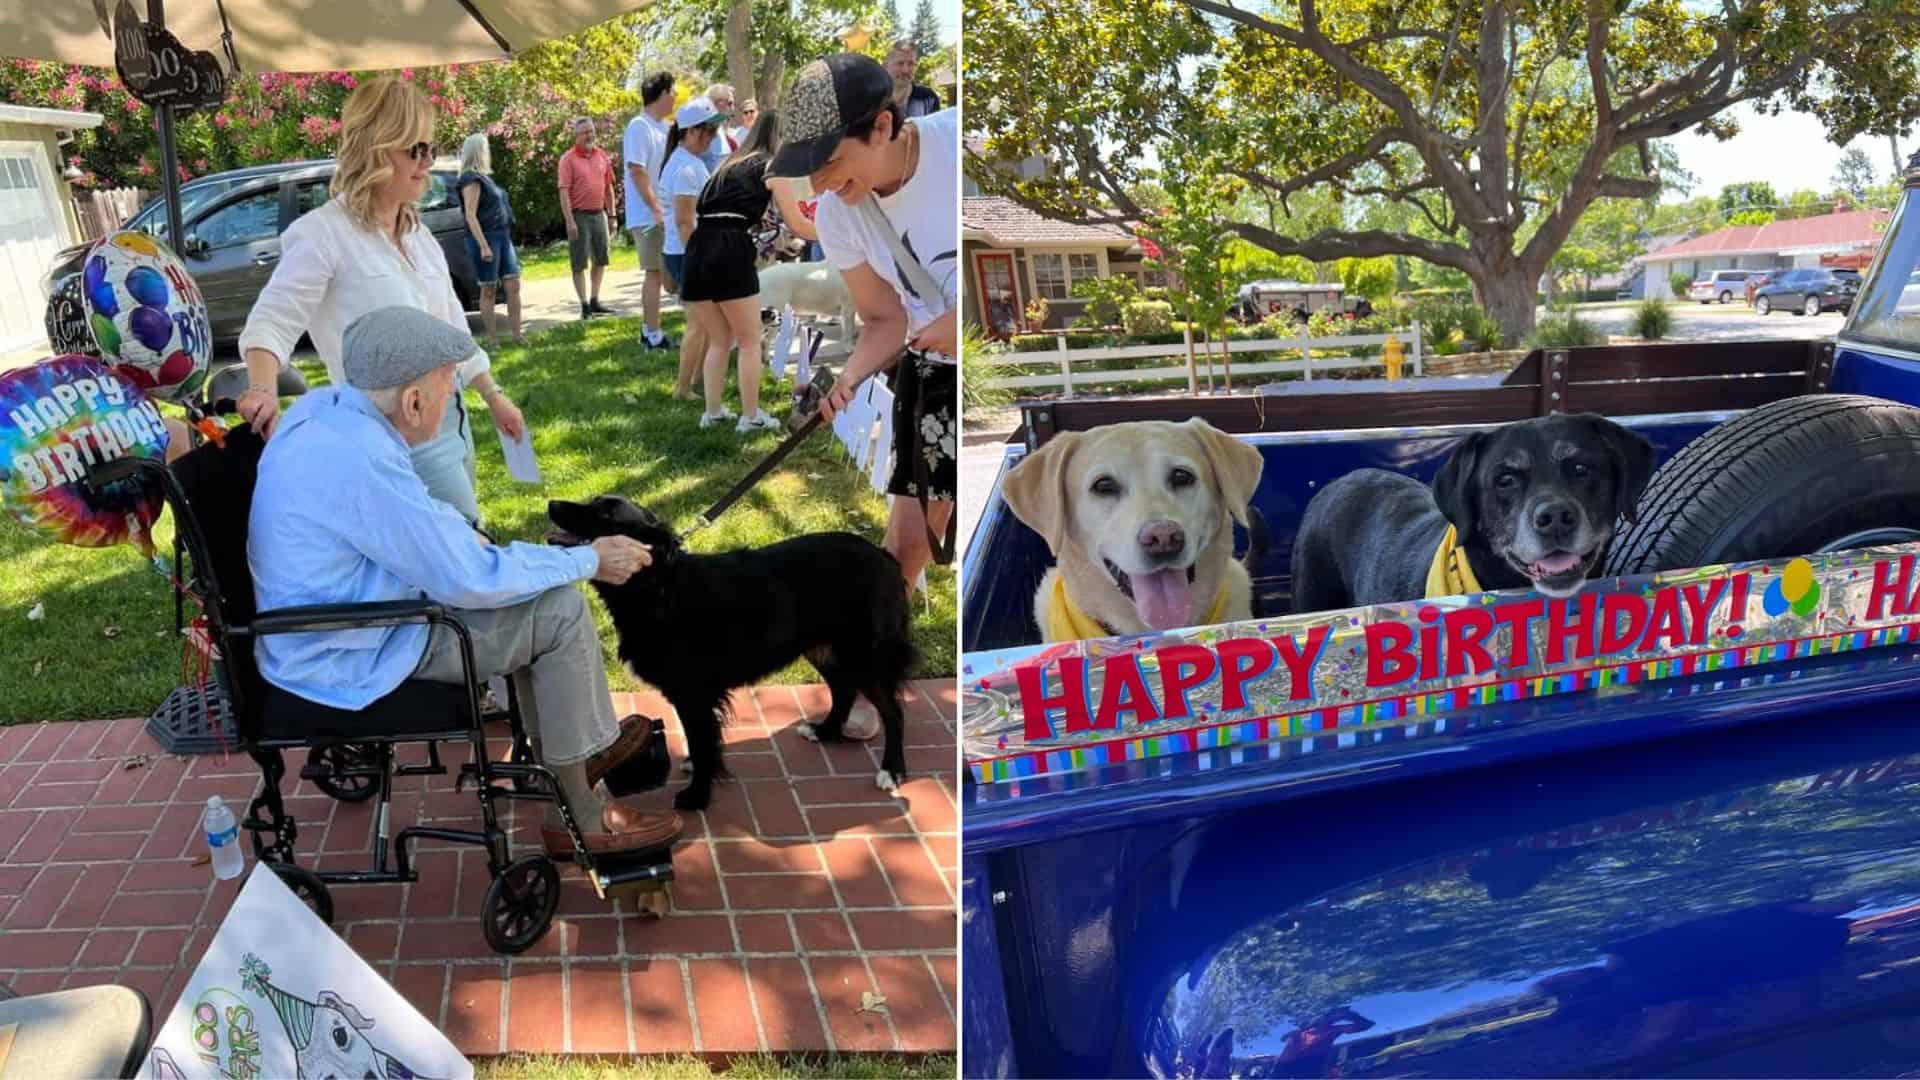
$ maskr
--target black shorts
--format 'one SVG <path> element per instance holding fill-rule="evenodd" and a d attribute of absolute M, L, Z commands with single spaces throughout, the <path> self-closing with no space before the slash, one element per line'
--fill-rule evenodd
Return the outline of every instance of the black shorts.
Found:
<path fill-rule="evenodd" d="M 887 488 L 889 494 L 948 501 L 956 500 L 958 426 L 956 416 L 957 392 L 957 365 L 929 361 L 917 353 L 908 352 L 893 371 L 894 400 L 892 417 L 894 465 Z M 918 478 L 925 476 L 924 492 Z"/>
<path fill-rule="evenodd" d="M 754 243 L 751 235 L 745 228 L 715 227 L 702 222 L 690 237 L 685 254 L 684 269 L 685 278 L 681 283 L 680 298 L 686 302 L 714 301 L 722 302 L 751 297 L 759 292 Z"/>

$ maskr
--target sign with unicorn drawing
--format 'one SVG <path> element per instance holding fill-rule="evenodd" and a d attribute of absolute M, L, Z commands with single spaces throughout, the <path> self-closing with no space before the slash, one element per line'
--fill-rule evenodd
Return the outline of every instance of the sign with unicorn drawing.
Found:
<path fill-rule="evenodd" d="M 457 1049 L 300 901 L 271 870 L 258 863 L 160 1031 L 140 1075 L 155 1080 L 356 1077 L 402 1080 L 417 1078 L 472 1078 L 473 1068 Z"/>

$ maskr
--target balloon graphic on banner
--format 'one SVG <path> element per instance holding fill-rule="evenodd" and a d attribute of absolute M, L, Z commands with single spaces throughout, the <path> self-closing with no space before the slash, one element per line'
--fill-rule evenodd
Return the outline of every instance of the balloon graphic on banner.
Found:
<path fill-rule="evenodd" d="M 1763 595 L 1763 610 L 1770 616 L 1780 616 L 1789 611 L 1803 617 L 1810 613 L 1818 603 L 1820 596 L 1819 586 L 1814 582 L 1811 564 L 1805 559 L 1794 559 L 1786 565 L 1780 578 L 1774 581 Z"/>
<path fill-rule="evenodd" d="M 164 502 L 158 490 L 132 477 L 97 489 L 84 482 L 88 470 L 97 463 L 131 457 L 164 460 L 169 436 L 158 408 L 136 387 L 97 361 L 83 356 L 62 356 L 0 375 L 0 505 L 18 521 L 57 540 L 78 546 L 103 547 L 131 540 L 147 555 L 153 555 L 151 528 Z"/>
<path fill-rule="evenodd" d="M 48 302 L 45 320 L 48 338 L 56 355 L 79 355 L 98 356 L 98 350 L 88 325 L 88 314 L 84 304 L 82 275 L 77 271 L 64 276 L 56 282 Z"/>
<path fill-rule="evenodd" d="M 124 230 L 105 237 L 87 252 L 82 273 L 82 292 L 90 331 L 103 360 L 129 381 L 156 397 L 170 401 L 192 394 L 204 382 L 212 349 L 210 324 L 202 294 L 180 260 L 162 243 L 142 231 Z"/>

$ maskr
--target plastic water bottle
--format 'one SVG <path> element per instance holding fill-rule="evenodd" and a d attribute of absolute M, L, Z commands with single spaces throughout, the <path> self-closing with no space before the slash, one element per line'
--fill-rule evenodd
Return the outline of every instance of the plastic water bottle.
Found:
<path fill-rule="evenodd" d="M 244 857 L 239 847 L 237 824 L 233 814 L 219 795 L 209 796 L 203 820 L 203 827 L 211 853 L 212 865 L 217 879 L 226 880 L 240 876 L 244 871 Z"/>

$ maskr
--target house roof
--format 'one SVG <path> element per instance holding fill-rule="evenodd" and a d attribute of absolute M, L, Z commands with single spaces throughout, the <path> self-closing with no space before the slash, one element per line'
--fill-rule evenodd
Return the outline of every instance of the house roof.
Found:
<path fill-rule="evenodd" d="M 1085 225 L 1061 221 L 1044 216 L 1004 197 L 994 196 L 973 196 L 962 199 L 963 238 L 986 242 L 996 247 L 1047 246 L 1074 246 L 1133 247 L 1137 241 L 1129 231 L 1117 225 Z"/>
<path fill-rule="evenodd" d="M 98 113 L 9 104 L 0 104 L 0 122 L 49 127 L 68 130 L 88 129 L 100 126 L 105 118 Z"/>
<path fill-rule="evenodd" d="M 1764 225 L 1733 226 L 1692 238 L 1647 254 L 1647 261 L 1665 261 L 1706 256 L 1780 253 L 1823 248 L 1867 247 L 1877 244 L 1889 214 L 1881 210 L 1855 210 L 1806 218 L 1772 222 Z"/>

